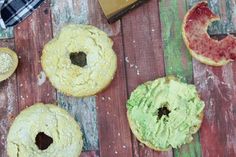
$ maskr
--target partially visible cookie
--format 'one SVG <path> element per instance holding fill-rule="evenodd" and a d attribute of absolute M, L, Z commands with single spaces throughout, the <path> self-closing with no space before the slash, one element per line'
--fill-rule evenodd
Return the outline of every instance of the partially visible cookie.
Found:
<path fill-rule="evenodd" d="M 83 145 L 82 134 L 80 130 L 80 127 L 77 123 L 65 110 L 58 107 L 54 105 L 38 103 L 22 111 L 16 118 L 10 128 L 7 139 L 7 152 L 10 157 L 77 157 L 80 155 Z"/>
<path fill-rule="evenodd" d="M 192 56 L 199 61 L 205 64 L 215 66 L 222 66 L 236 59 L 236 39 L 233 35 L 229 35 L 220 41 L 213 39 L 209 36 L 207 31 L 208 27 L 212 22 L 220 20 L 220 17 L 216 15 L 212 12 L 208 6 L 208 5 L 207 1 L 201 1 L 195 5 L 189 10 L 185 16 L 182 27 L 182 33 L 184 41 Z"/>
<path fill-rule="evenodd" d="M 8 78 L 13 74 L 17 67 L 18 63 L 18 58 L 15 52 L 8 48 L 0 48 L 0 81 L 6 80 Z"/>
<path fill-rule="evenodd" d="M 138 140 L 149 147 L 155 150 L 161 151 L 165 151 L 171 148 L 175 148 L 179 147 L 184 144 L 188 143 L 192 141 L 192 135 L 197 132 L 201 125 L 203 117 L 204 102 L 200 99 L 196 90 L 195 86 L 183 83 L 179 81 L 173 77 L 166 77 L 164 78 L 160 78 L 156 80 L 147 82 L 137 87 L 132 93 L 127 103 L 127 114 L 131 130 Z"/>
<path fill-rule="evenodd" d="M 112 48 L 113 44 L 112 40 L 108 37 L 106 33 L 93 26 L 89 25 L 70 25 L 63 27 L 58 37 L 54 38 L 53 40 L 46 44 L 43 50 L 42 61 L 42 65 L 43 69 L 54 87 L 58 89 L 61 92 L 71 96 L 80 97 L 94 95 L 101 91 L 109 85 L 113 78 L 117 67 L 117 58 Z"/>

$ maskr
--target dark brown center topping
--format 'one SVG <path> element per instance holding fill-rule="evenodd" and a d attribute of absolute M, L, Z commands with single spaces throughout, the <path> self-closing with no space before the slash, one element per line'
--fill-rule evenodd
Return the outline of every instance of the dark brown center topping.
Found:
<path fill-rule="evenodd" d="M 85 57 L 87 57 L 86 53 L 82 52 L 72 52 L 71 54 L 70 52 L 70 57 L 71 63 L 80 67 L 83 67 L 87 65 L 87 58 Z"/>
<path fill-rule="evenodd" d="M 169 116 L 170 110 L 169 111 L 167 107 L 161 107 L 163 108 L 159 108 L 158 111 L 158 117 L 160 120 L 163 115 Z"/>
<path fill-rule="evenodd" d="M 38 149 L 43 150 L 47 149 L 53 142 L 53 139 L 49 136 L 42 132 L 39 132 L 36 137 L 35 140 L 35 144 L 37 145 Z"/>

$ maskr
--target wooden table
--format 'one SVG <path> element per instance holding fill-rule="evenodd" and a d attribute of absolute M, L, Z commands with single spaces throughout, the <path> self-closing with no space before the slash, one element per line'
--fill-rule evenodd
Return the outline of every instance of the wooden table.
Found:
<path fill-rule="evenodd" d="M 169 157 L 236 157 L 236 61 L 220 68 L 215 68 L 204 65 L 191 58 L 183 42 L 181 34 L 181 24 L 187 9 L 199 0 L 152 0 L 123 17 L 119 22 L 109 25 L 106 21 L 96 0 L 51 0 L 51 2 L 47 0 L 42 6 L 23 22 L 14 28 L 0 31 L 0 45 L 10 47 L 18 53 L 20 60 L 19 66 L 15 74 L 9 79 L 0 83 L 0 157 L 6 157 L 6 139 L 8 130 L 15 116 L 23 109 L 37 102 L 51 103 L 56 102 L 71 113 L 80 124 L 84 135 L 84 151 L 80 157 Z M 194 136 L 193 142 L 178 149 L 171 150 L 167 152 L 155 152 L 139 143 L 130 131 L 127 121 L 125 103 L 132 90 L 141 83 L 170 74 L 180 77 L 184 82 L 193 83 L 197 86 L 199 92 L 206 104 L 204 120 L 200 132 Z M 114 82 L 104 91 L 96 96 L 80 99 L 66 96 L 56 91 L 45 78 L 40 62 L 40 58 L 43 46 L 58 33 L 61 27 L 68 23 L 88 23 L 96 26 L 107 32 L 114 41 L 114 48 L 118 57 L 118 68 Z M 210 7 L 222 17 L 222 21 L 210 27 L 210 34 L 215 38 L 219 38 L 228 33 L 236 33 L 236 0 L 209 0 Z"/>

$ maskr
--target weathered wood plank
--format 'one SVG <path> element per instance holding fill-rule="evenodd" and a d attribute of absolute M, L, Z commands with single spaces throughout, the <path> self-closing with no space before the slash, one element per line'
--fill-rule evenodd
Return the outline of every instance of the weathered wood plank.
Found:
<path fill-rule="evenodd" d="M 99 134 L 100 156 L 103 157 L 108 157 L 119 156 L 121 157 L 126 156 L 132 157 L 132 150 L 131 135 L 130 133 L 126 115 L 125 102 L 127 98 L 127 94 L 125 74 L 124 59 L 122 37 L 120 23 L 119 21 L 111 25 L 109 25 L 103 14 L 97 1 L 89 0 L 89 6 L 90 10 L 89 17 L 89 23 L 94 25 L 108 33 L 112 38 L 114 42 L 114 49 L 117 55 L 118 59 L 118 66 L 116 74 L 110 86 L 96 97 L 97 105 L 99 129 Z"/>
<path fill-rule="evenodd" d="M 236 63 L 231 63 L 221 68 L 215 68 L 204 65 L 194 60 L 194 77 L 195 83 L 202 97 L 206 104 L 205 110 L 205 114 L 202 126 L 200 131 L 200 135 L 202 148 L 202 156 L 207 157 L 216 156 L 214 157 L 219 157 L 223 156 L 232 157 L 236 156 L 236 144 L 235 142 L 236 136 L 235 132 L 236 128 L 236 118 L 235 114 L 236 108 L 236 73 L 235 71 L 236 67 Z"/>
<path fill-rule="evenodd" d="M 236 1 L 234 0 L 208 0 L 209 4 L 209 6 L 213 11 L 215 13 L 221 17 L 221 21 L 217 22 L 214 22 L 209 28 L 209 34 L 214 35 L 227 34 L 232 33 L 236 33 Z M 186 0 L 188 8 L 189 8 L 195 4 L 197 2 L 201 0 Z"/>
<path fill-rule="evenodd" d="M 235 138 L 235 122 L 236 118 L 234 115 L 234 105 L 236 95 L 235 88 L 235 62 L 221 68 L 213 68 L 202 64 L 197 61 L 194 61 L 194 75 L 195 83 L 198 87 L 201 94 L 206 103 L 205 116 L 202 127 L 200 131 L 201 142 L 202 148 L 202 154 L 204 157 L 213 156 L 236 156 L 236 144 L 231 140 Z M 227 0 L 221 1 L 217 1 L 211 0 L 209 3 L 211 8 L 215 11 L 215 13 L 221 16 L 224 21 L 212 26 L 211 34 L 220 34 L 235 33 L 235 5 L 236 7 L 235 1 Z M 189 1 L 188 7 L 189 6 L 193 5 L 193 1 Z"/>
<path fill-rule="evenodd" d="M 158 3 L 157 1 L 156 1 L 150 1 L 126 15 L 122 20 L 123 37 L 125 54 L 126 66 L 127 86 L 129 94 L 140 84 L 145 82 L 151 80 L 164 76 L 164 62 L 161 40 Z M 135 157 L 151 157 L 172 156 L 172 151 L 160 153 L 152 150 L 137 142 L 135 137 L 133 137 L 133 153 Z"/>
<path fill-rule="evenodd" d="M 69 97 L 63 94 L 57 93 L 57 98 L 59 105 L 63 108 L 67 109 L 67 111 L 71 113 L 81 125 L 84 136 L 85 137 L 84 142 L 85 143 L 84 148 L 85 151 L 92 150 L 98 150 L 98 141 L 97 118 L 95 98 L 96 97 L 90 97 L 83 99 L 81 99 Z M 88 0 L 60 0 L 62 1 L 55 0 L 51 0 L 52 19 L 54 36 L 55 35 L 56 35 L 63 26 L 70 23 L 80 23 L 87 24 L 89 19 L 89 7 Z M 87 115 L 83 113 L 88 113 Z M 80 116 L 82 114 L 84 117 Z"/>
<path fill-rule="evenodd" d="M 125 105 L 127 98 L 127 93 L 125 75 L 124 58 L 121 35 L 117 35 L 119 36 L 113 37 L 114 45 L 114 49 L 117 54 L 118 58 L 118 66 L 116 74 L 112 83 L 106 90 L 97 96 L 97 106 L 99 125 L 99 132 L 100 154 L 101 157 L 106 156 L 110 157 L 111 156 L 128 156 L 132 157 L 132 149 L 131 136 L 126 115 L 126 110 Z"/>
<path fill-rule="evenodd" d="M 6 142 L 8 131 L 9 128 L 13 120 L 17 114 L 18 112 L 17 92 L 16 85 L 16 76 L 15 74 L 8 79 L 2 82 L 0 82 L 0 151 L 1 157 L 7 157 L 6 146 Z M 10 39 L 11 40 L 1 40 L 0 43 L 0 47 L 8 47 L 12 49 L 14 49 L 14 40 Z"/>
<path fill-rule="evenodd" d="M 108 23 L 101 10 L 99 5 L 97 1 L 91 0 L 61 0 L 60 3 L 56 0 L 51 0 L 52 15 L 53 29 L 54 27 L 53 31 L 55 35 L 60 29 L 60 28 L 69 23 L 86 24 L 92 24 L 105 31 L 109 36 L 113 36 L 119 33 L 120 31 L 120 25 L 119 21 L 114 24 L 110 25 Z"/>
<path fill-rule="evenodd" d="M 13 28 L 14 27 L 10 27 L 6 29 L 2 29 L 0 26 L 0 39 L 6 39 L 13 38 L 14 37 Z"/>
<path fill-rule="evenodd" d="M 98 134 L 97 123 L 96 114 L 95 97 L 90 97 L 79 99 L 72 97 L 64 96 L 63 94 L 59 93 L 57 94 L 59 104 L 58 105 L 63 108 L 70 112 L 70 113 L 75 119 L 77 121 L 80 123 L 81 129 L 84 134 L 83 135 L 84 146 L 83 150 L 97 150 L 98 148 Z"/>
<path fill-rule="evenodd" d="M 182 38 L 182 31 L 181 27 L 182 25 L 182 21 L 186 11 L 185 2 L 185 0 L 179 0 L 181 1 L 173 0 L 162 0 L 160 3 L 160 9 L 161 25 L 163 44 L 165 59 L 165 70 L 167 75 L 174 75 L 179 77 L 185 81 L 190 82 L 192 82 L 192 66 L 191 57 L 185 47 L 185 45 Z"/>
<path fill-rule="evenodd" d="M 17 87 L 19 102 L 19 110 L 23 110 L 26 106 L 31 105 L 37 102 L 51 103 L 55 101 L 55 91 L 51 85 L 46 79 L 45 75 L 42 71 L 40 60 L 43 46 L 50 40 L 52 36 L 51 27 L 51 19 L 50 15 L 49 2 L 45 1 L 40 8 L 36 10 L 33 14 L 24 21 L 17 26 L 14 30 L 15 34 L 15 43 L 16 51 L 20 57 L 19 64 L 17 71 Z"/>
<path fill-rule="evenodd" d="M 163 44 L 165 60 L 166 75 L 174 75 L 178 77 L 185 82 L 192 83 L 193 79 L 192 62 L 191 57 L 183 42 L 182 37 L 182 21 L 186 11 L 186 5 L 185 0 L 162 0 L 160 3 L 160 15 L 161 19 Z M 193 141 L 189 144 L 183 146 L 179 149 L 174 149 L 174 155 L 177 157 L 181 156 L 188 157 L 197 157 L 201 156 L 201 149 L 200 145 L 199 136 L 195 135 Z"/>
<path fill-rule="evenodd" d="M 85 24 L 88 23 L 89 16 L 89 11 L 88 0 L 59 0 L 61 1 L 55 0 L 51 0 L 51 5 L 52 15 L 53 31 L 55 36 L 61 28 L 65 25 L 69 23 L 81 23 Z"/>

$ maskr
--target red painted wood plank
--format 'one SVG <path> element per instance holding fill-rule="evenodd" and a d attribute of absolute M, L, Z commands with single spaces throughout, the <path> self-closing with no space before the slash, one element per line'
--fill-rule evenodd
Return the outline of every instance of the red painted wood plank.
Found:
<path fill-rule="evenodd" d="M 236 107 L 236 63 L 231 63 L 221 68 L 215 68 L 204 65 L 194 60 L 194 75 L 195 83 L 202 97 L 206 104 L 205 110 L 205 114 L 202 126 L 200 132 L 200 139 L 202 147 L 202 156 L 207 157 L 220 157 L 224 156 L 231 157 L 236 157 L 236 145 L 235 141 L 236 137 L 236 113 L 235 115 Z"/>
<path fill-rule="evenodd" d="M 132 149 L 131 136 L 127 120 L 126 113 L 125 103 L 127 99 L 127 95 L 125 75 L 124 58 L 122 51 L 122 40 L 120 35 L 112 38 L 115 42 L 114 49 L 116 51 L 118 58 L 118 67 L 116 75 L 111 85 L 102 93 L 97 96 L 98 125 L 99 129 L 100 156 L 117 156 L 124 157 L 122 156 L 132 157 Z"/>
<path fill-rule="evenodd" d="M 19 65 L 17 71 L 17 86 L 19 102 L 19 109 L 21 110 L 27 106 L 27 105 L 31 105 L 37 102 L 51 103 L 55 101 L 55 91 L 51 85 L 46 79 L 45 75 L 42 71 L 40 59 L 43 46 L 52 38 L 51 22 L 50 9 L 49 1 L 45 1 L 40 8 L 36 10 L 33 14 L 15 28 L 15 40 L 16 50 L 20 58 Z"/>
<path fill-rule="evenodd" d="M 6 147 L 6 143 L 7 135 L 9 128 L 13 120 L 17 114 L 18 112 L 17 92 L 16 85 L 16 75 L 14 74 L 8 79 L 2 82 L 0 82 L 0 153 L 2 156 L 3 157 L 7 157 Z M 14 49 L 14 40 L 10 39 L 11 40 L 1 40 L 0 43 L 0 47 L 8 47 L 12 49 Z"/>
<path fill-rule="evenodd" d="M 120 27 L 120 22 L 115 23 L 111 25 L 108 24 L 103 14 L 97 1 L 96 2 L 92 1 L 94 2 L 89 3 L 90 12 L 89 13 L 89 23 L 94 25 L 98 27 L 108 33 L 112 38 L 114 42 L 114 49 L 117 55 L 118 59 L 118 66 L 116 74 L 112 83 L 106 90 L 98 95 L 96 99 L 97 104 L 98 124 L 99 134 L 99 138 L 100 156 L 103 157 L 116 157 L 114 156 L 123 157 L 132 157 L 132 149 L 131 136 L 126 115 L 126 110 L 125 103 L 127 99 L 127 94 L 125 74 L 124 59 L 122 39 Z"/>
<path fill-rule="evenodd" d="M 150 1 L 142 6 L 131 12 L 126 16 L 122 20 L 122 25 L 124 40 L 123 38 L 125 49 L 127 80 L 128 89 L 129 95 L 135 87 L 138 85 L 149 80 L 152 80 L 162 76 L 164 76 L 164 60 L 161 41 L 161 36 L 160 27 L 158 1 Z M 133 140 L 134 150 L 134 157 L 151 157 L 172 156 L 172 151 L 162 153 L 154 151 L 140 144 L 139 145 L 134 136 Z"/>

